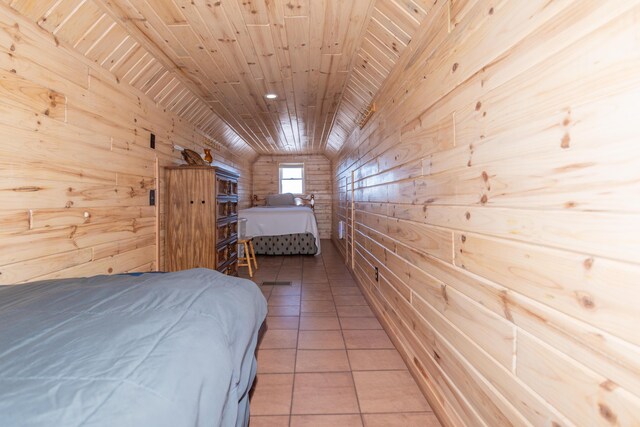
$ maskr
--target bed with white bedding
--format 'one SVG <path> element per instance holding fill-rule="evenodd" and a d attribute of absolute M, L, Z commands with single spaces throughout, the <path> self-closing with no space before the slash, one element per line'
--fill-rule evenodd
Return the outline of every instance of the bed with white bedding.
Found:
<path fill-rule="evenodd" d="M 319 255 L 321 251 L 320 241 L 316 219 L 313 210 L 307 206 L 261 206 L 242 210 L 238 214 L 239 218 L 247 218 L 246 235 L 254 237 L 254 245 L 258 254 L 280 255 L 285 254 L 312 254 Z"/>
<path fill-rule="evenodd" d="M 0 287 L 0 426 L 152 426 L 157 427 L 244 426 L 248 424 L 249 390 L 256 374 L 255 351 L 259 329 L 266 315 L 267 307 L 263 295 L 253 282 L 224 275 L 208 269 L 193 269 L 174 273 L 106 276 L 36 282 L 29 284 Z"/>

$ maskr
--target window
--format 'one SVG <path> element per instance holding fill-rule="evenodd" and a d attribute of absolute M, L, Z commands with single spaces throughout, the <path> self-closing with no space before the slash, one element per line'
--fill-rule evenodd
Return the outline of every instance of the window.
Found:
<path fill-rule="evenodd" d="M 279 192 L 283 193 L 304 194 L 304 164 L 300 163 L 283 163 L 279 165 Z"/>

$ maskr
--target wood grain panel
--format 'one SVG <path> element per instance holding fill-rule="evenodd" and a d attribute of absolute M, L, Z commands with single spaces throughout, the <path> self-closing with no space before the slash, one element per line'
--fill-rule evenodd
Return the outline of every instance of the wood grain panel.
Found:
<path fill-rule="evenodd" d="M 172 169 L 167 173 L 168 188 L 167 207 L 169 214 L 167 218 L 167 224 L 168 236 L 166 245 L 169 253 L 167 267 L 168 271 L 176 271 L 194 268 L 214 267 L 216 263 L 215 258 L 215 231 L 216 215 L 215 206 L 216 200 L 215 175 L 213 170 L 204 170 L 190 169 L 185 171 Z"/>
<path fill-rule="evenodd" d="M 222 141 L 227 147 L 251 155 L 252 148 L 262 154 L 323 153 L 330 139 L 332 153 L 344 142 L 420 24 L 428 19 L 432 5 L 419 1 L 369 0 L 240 1 L 210 2 L 178 0 L 64 0 L 37 2 L 5 1 L 8 5 L 51 34 L 57 42 L 67 43 L 89 59 L 115 73 L 119 79 L 154 97 L 162 106 L 189 120 L 212 138 Z M 382 75 L 374 66 L 360 68 L 358 77 L 351 71 L 361 64 L 359 57 L 366 57 L 365 62 L 384 62 Z M 187 106 L 199 105 L 202 115 L 198 121 L 186 114 Z M 266 92 L 279 95 L 279 101 L 264 100 Z M 329 57 L 332 67 L 323 66 Z"/>
<path fill-rule="evenodd" d="M 239 192 L 243 207 L 249 204 L 251 185 L 250 156 L 245 159 L 242 153 L 229 151 L 221 144 L 212 140 L 193 124 L 165 110 L 139 90 L 113 75 L 99 64 L 81 55 L 66 42 L 56 39 L 32 22 L 4 5 L 0 5 L 0 92 L 0 129 L 4 136 L 0 149 L 0 189 L 3 205 L 0 215 L 0 284 L 8 284 L 42 279 L 162 269 L 164 237 L 164 166 L 182 163 L 180 152 L 172 147 L 178 145 L 201 152 L 204 147 L 211 148 L 217 165 L 243 172 Z M 16 7 L 24 7 L 27 13 L 46 14 L 53 5 L 43 10 L 16 3 Z M 149 206 L 149 192 L 156 189 L 156 206 Z M 156 135 L 156 150 L 149 149 L 149 139 L 152 132 Z M 91 2 L 82 2 L 82 6 L 69 16 L 70 21 Z M 53 17 L 60 32 L 64 27 L 64 20 Z M 85 37 L 78 31 L 69 31 L 67 37 Z M 65 8 L 72 2 L 58 2 Z"/>
<path fill-rule="evenodd" d="M 453 425 L 634 425 L 640 423 L 639 336 L 637 332 L 640 267 L 637 247 L 639 160 L 634 143 L 640 130 L 631 113 L 640 100 L 638 2 L 626 1 L 607 6 L 598 3 L 453 1 L 435 2 L 408 45 L 389 70 L 389 36 L 376 27 L 377 42 L 369 45 L 386 54 L 374 67 L 391 75 L 373 97 L 379 109 L 362 129 L 353 129 L 334 162 L 333 222 L 346 221 L 349 232 L 346 240 L 333 238 L 444 424 Z M 376 282 L 373 267 L 378 267 L 380 280 Z M 366 68 L 374 61 L 359 61 Z"/>

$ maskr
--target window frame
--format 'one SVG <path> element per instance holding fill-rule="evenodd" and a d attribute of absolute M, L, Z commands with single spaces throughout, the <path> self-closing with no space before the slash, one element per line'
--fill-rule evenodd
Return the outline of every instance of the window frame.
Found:
<path fill-rule="evenodd" d="M 283 193 L 282 186 L 283 181 L 301 181 L 301 193 L 292 193 L 298 195 L 304 195 L 305 189 L 305 164 L 302 162 L 284 162 L 278 164 L 278 175 L 279 193 Z M 283 178 L 283 170 L 288 168 L 293 169 L 301 169 L 301 178 Z"/>

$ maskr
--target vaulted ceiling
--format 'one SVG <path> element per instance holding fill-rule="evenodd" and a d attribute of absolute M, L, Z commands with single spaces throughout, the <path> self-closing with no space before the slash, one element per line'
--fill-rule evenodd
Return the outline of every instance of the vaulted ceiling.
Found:
<path fill-rule="evenodd" d="M 36 22 L 59 40 L 72 46 L 89 58 L 114 73 L 119 80 L 130 84 L 145 93 L 161 106 L 193 122 L 204 134 L 236 151 L 254 151 L 261 154 L 318 153 L 335 154 L 358 123 L 418 27 L 431 8 L 432 0 L 1 0 Z M 278 99 L 268 100 L 263 96 L 268 93 L 277 93 Z"/>

